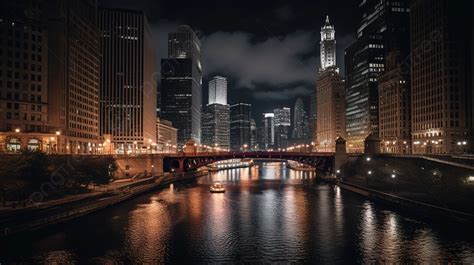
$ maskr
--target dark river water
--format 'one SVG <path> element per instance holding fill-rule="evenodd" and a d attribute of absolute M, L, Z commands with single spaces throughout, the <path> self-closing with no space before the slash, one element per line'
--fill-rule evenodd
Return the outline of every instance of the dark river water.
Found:
<path fill-rule="evenodd" d="M 258 264 L 317 263 L 372 263 L 376 262 L 393 263 L 419 262 L 428 263 L 449 262 L 474 263 L 474 240 L 472 229 L 467 225 L 443 224 L 441 220 L 431 221 L 408 216 L 386 206 L 376 204 L 360 196 L 331 185 L 317 183 L 315 173 L 299 172 L 287 169 L 283 163 L 261 163 L 250 169 L 236 169 L 218 172 L 189 183 L 175 184 L 163 190 L 148 194 L 88 216 L 34 233 L 0 241 L 0 264 L 15 263 L 76 264 L 224 264 L 235 263 Z M 223 182 L 226 188 L 226 194 L 210 194 L 209 185 L 216 180 Z"/>

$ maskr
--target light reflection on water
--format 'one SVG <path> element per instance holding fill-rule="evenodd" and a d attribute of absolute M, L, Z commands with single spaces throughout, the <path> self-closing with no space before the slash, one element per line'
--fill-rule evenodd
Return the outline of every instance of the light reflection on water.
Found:
<path fill-rule="evenodd" d="M 384 262 L 389 263 L 422 262 L 426 263 L 449 262 L 473 263 L 474 243 L 469 231 L 457 226 L 446 230 L 441 226 L 429 225 L 415 218 L 411 219 L 383 206 L 377 205 L 352 193 L 330 185 L 316 184 L 316 173 L 291 171 L 281 163 L 263 163 L 251 168 L 235 169 L 218 172 L 190 183 L 175 184 L 170 188 L 140 197 L 92 215 L 37 233 L 16 237 L 6 242 L 0 241 L 0 263 L 25 262 L 66 264 L 71 263 L 94 263 L 98 264 L 133 263 L 206 263 L 265 262 L 360 263 Z M 226 187 L 226 194 L 211 194 L 208 187 L 215 181 L 221 181 Z"/>

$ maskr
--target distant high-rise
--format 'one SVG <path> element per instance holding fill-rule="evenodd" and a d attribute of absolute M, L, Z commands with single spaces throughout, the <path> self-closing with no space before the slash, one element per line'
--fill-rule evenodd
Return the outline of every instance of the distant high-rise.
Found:
<path fill-rule="evenodd" d="M 209 83 L 209 104 L 213 104 L 215 103 L 225 105 L 227 104 L 227 80 L 225 77 L 217 76 L 210 80 Z"/>
<path fill-rule="evenodd" d="M 100 131 L 102 135 L 107 134 L 111 135 L 112 142 L 119 153 L 134 152 L 151 147 L 156 141 L 156 83 L 154 79 L 155 65 L 155 56 L 151 33 L 146 17 L 141 11 L 118 9 L 99 9 L 99 27 L 101 31 L 101 49 L 102 55 L 101 74 L 100 104 L 101 116 Z"/>
<path fill-rule="evenodd" d="M 261 137 L 262 143 L 260 147 L 261 150 L 267 150 L 272 149 L 274 148 L 275 140 L 275 132 L 274 117 L 274 113 L 265 113 L 263 114 L 262 127 L 262 133 Z"/>
<path fill-rule="evenodd" d="M 325 25 L 321 28 L 320 57 L 321 63 L 320 70 L 321 72 L 327 69 L 336 65 L 336 44 L 335 31 L 334 27 L 329 20 L 329 16 L 326 17 Z"/>
<path fill-rule="evenodd" d="M 180 26 L 177 32 L 169 33 L 168 51 L 169 59 L 162 59 L 161 63 L 162 69 L 161 86 L 161 112 L 164 119 L 171 121 L 173 125 L 178 129 L 178 143 L 181 145 L 185 144 L 190 138 L 199 143 L 201 139 L 201 119 L 202 97 L 202 73 L 200 47 L 200 41 L 194 32 L 187 26 Z"/>
<path fill-rule="evenodd" d="M 250 133 L 251 131 L 250 140 L 250 145 L 252 150 L 257 150 L 258 146 L 258 129 L 256 123 L 254 119 L 251 119 L 250 122 Z"/>
<path fill-rule="evenodd" d="M 238 103 L 230 106 L 230 142 L 231 150 L 238 151 L 246 144 L 249 148 L 251 144 L 251 104 L 242 103 Z"/>
<path fill-rule="evenodd" d="M 293 121 L 292 142 L 295 143 L 303 143 L 308 141 L 309 139 L 309 124 L 303 101 L 300 97 L 296 101 L 293 114 Z"/>
<path fill-rule="evenodd" d="M 291 109 L 286 107 L 278 109 L 274 109 L 275 126 L 291 126 Z"/>
<path fill-rule="evenodd" d="M 171 59 L 185 59 L 187 58 L 192 59 L 193 63 L 196 67 L 200 74 L 202 72 L 201 57 L 201 45 L 200 41 L 198 37 L 195 33 L 189 26 L 185 25 L 178 26 L 177 32 L 172 32 L 168 34 L 168 57 Z"/>
<path fill-rule="evenodd" d="M 223 149 L 228 150 L 230 146 L 230 134 L 229 105 L 215 104 L 207 104 L 203 109 L 202 124 L 202 144 Z"/>
<path fill-rule="evenodd" d="M 412 143 L 413 153 L 421 154 L 460 153 L 469 150 L 472 145 L 473 97 L 471 68 L 472 48 L 473 33 L 472 24 L 473 11 L 472 1 L 422 0 L 411 1 L 411 38 L 412 53 L 411 59 L 412 69 L 411 73 L 412 125 Z"/>
<path fill-rule="evenodd" d="M 316 124 L 316 142 L 318 150 L 326 152 L 335 152 L 335 140 L 339 137 L 345 138 L 346 131 L 345 120 L 345 99 L 344 82 L 342 78 L 339 74 L 339 70 L 334 62 L 329 63 L 322 60 L 319 75 L 316 86 L 316 92 L 317 104 L 316 111 L 319 115 Z M 328 52 L 336 53 L 335 48 L 335 31 L 334 26 L 330 25 L 327 17 L 326 23 L 321 30 L 321 57 L 327 56 Z M 330 44 L 330 48 L 326 47 Z"/>
<path fill-rule="evenodd" d="M 276 109 L 274 110 L 275 142 L 275 148 L 279 148 L 282 149 L 287 147 L 288 145 L 289 136 L 291 125 L 291 110 L 292 109 L 284 107 L 286 108 Z"/>
<path fill-rule="evenodd" d="M 402 50 L 408 47 L 402 47 L 398 40 L 406 40 L 409 36 L 409 29 L 407 21 L 409 14 L 408 0 L 361 0 L 359 6 L 361 18 L 357 32 L 357 41 L 345 50 L 346 78 L 346 121 L 347 143 L 349 152 L 362 152 L 364 149 L 364 141 L 366 137 L 372 133 L 378 134 L 379 130 L 378 119 L 378 77 L 384 70 L 385 58 L 394 46 Z"/>

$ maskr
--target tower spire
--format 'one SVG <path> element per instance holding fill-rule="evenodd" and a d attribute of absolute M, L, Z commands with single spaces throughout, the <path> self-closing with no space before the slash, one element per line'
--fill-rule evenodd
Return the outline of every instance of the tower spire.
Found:
<path fill-rule="evenodd" d="M 326 22 L 325 20 L 326 25 L 330 25 L 329 17 L 327 14 L 326 18 Z"/>

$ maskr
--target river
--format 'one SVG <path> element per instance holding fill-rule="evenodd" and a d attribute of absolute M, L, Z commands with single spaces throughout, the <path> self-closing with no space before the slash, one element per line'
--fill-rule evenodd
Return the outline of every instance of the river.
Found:
<path fill-rule="evenodd" d="M 287 169 L 284 163 L 268 162 L 256 164 L 253 168 L 235 169 L 217 172 L 190 182 L 175 184 L 165 189 L 154 192 L 87 216 L 33 233 L 21 235 L 0 242 L 0 264 L 16 263 L 93 264 L 160 264 L 167 263 L 176 264 L 269 263 L 372 263 L 376 262 L 395 263 L 419 262 L 430 263 L 447 262 L 474 263 L 474 239 L 472 229 L 439 221 L 433 222 L 406 215 L 384 205 L 378 205 L 358 195 L 331 185 L 318 183 L 316 174 L 311 172 L 299 172 Z M 215 180 L 225 183 L 226 190 L 225 194 L 210 194 L 209 187 Z"/>

